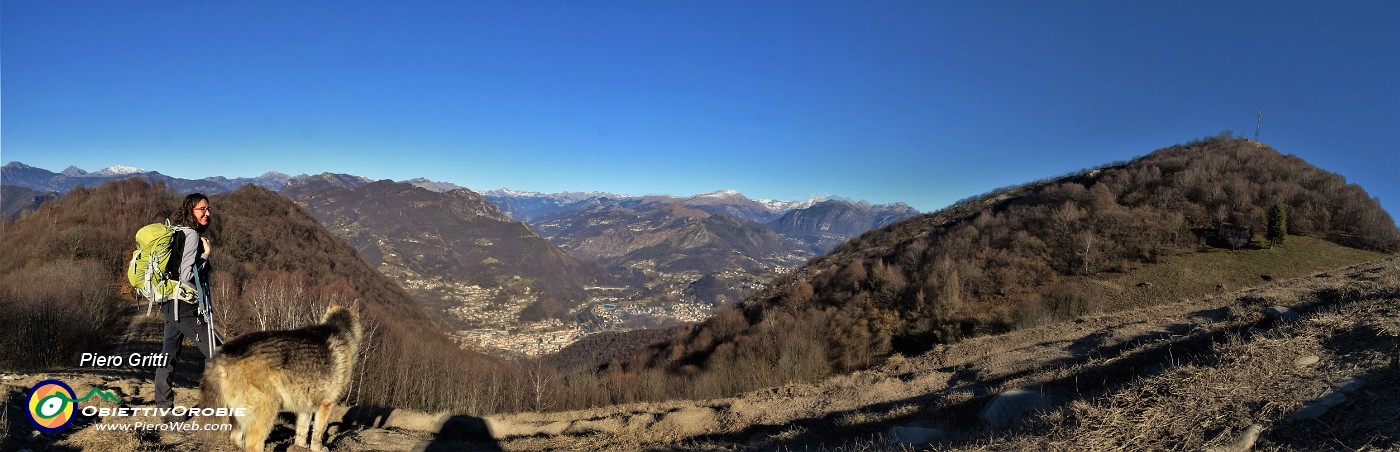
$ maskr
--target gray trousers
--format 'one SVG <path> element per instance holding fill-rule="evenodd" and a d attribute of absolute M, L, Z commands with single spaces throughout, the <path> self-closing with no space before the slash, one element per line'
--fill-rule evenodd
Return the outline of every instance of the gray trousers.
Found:
<path fill-rule="evenodd" d="M 157 407 L 168 407 L 173 405 L 174 391 L 169 381 L 178 360 L 184 338 L 188 337 L 207 360 L 211 357 L 210 350 L 208 326 L 198 314 L 196 305 L 173 300 L 160 304 L 160 310 L 165 320 L 164 324 L 162 352 L 167 358 L 166 365 L 157 369 L 155 376 L 155 387 L 154 402 Z M 179 321 L 174 319 L 174 306 L 179 303 Z M 214 346 L 221 345 L 216 336 Z"/>

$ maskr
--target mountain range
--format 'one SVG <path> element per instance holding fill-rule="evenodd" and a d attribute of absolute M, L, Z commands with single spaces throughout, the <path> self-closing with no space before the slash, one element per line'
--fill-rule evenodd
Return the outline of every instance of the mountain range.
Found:
<path fill-rule="evenodd" d="M 819 197 L 803 201 L 753 200 L 734 190 L 723 190 L 686 197 L 660 196 L 633 196 L 594 192 L 570 192 L 549 194 L 501 189 L 482 192 L 484 197 L 501 207 L 502 211 L 513 218 L 543 229 L 561 229 L 561 219 L 566 224 L 571 216 L 584 212 L 591 216 L 598 215 L 598 208 L 608 206 L 632 209 L 647 205 L 654 206 L 677 204 L 722 216 L 756 223 L 803 244 L 809 252 L 819 255 L 828 251 L 837 244 L 858 234 L 921 213 L 903 203 L 877 204 L 834 197 Z M 552 239 L 556 234 L 541 232 Z"/>
<path fill-rule="evenodd" d="M 737 302 L 778 275 L 814 256 L 797 242 L 786 238 L 761 224 L 692 207 L 672 198 L 626 198 L 587 203 L 580 208 L 535 219 L 533 227 L 570 254 L 605 265 L 624 280 L 627 287 L 644 288 L 636 297 L 668 303 L 679 301 L 711 306 Z"/>
<path fill-rule="evenodd" d="M 538 218 L 568 211 L 582 209 L 589 205 L 631 199 L 673 200 L 692 207 L 736 218 L 767 224 L 788 211 L 809 207 L 828 198 L 814 198 L 803 201 L 789 201 L 762 199 L 752 200 L 735 190 L 727 189 L 681 198 L 670 196 L 635 196 L 602 192 L 576 192 L 544 193 L 514 190 L 503 188 L 481 192 L 483 196 L 500 206 L 504 212 L 517 220 L 531 222 Z"/>
<path fill-rule="evenodd" d="M 235 190 L 241 186 L 250 184 L 276 190 L 295 177 L 272 171 L 255 178 L 239 178 L 211 177 L 195 180 L 177 178 L 165 175 L 158 172 L 120 165 L 110 167 L 94 172 L 88 172 L 73 165 L 58 173 L 17 162 L 11 162 L 0 168 L 0 185 L 19 186 L 42 192 L 54 192 L 65 193 L 80 185 L 92 187 L 111 181 L 138 177 L 153 183 L 159 182 L 179 192 L 202 192 L 208 194 L 223 193 Z"/>

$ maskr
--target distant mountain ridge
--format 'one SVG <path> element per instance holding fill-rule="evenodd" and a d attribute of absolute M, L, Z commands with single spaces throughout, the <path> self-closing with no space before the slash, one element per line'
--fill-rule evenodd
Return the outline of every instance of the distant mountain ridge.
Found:
<path fill-rule="evenodd" d="M 727 255 L 732 250 L 749 262 L 738 268 L 752 269 L 760 263 L 785 265 L 812 257 L 794 243 L 785 243 L 786 239 L 759 224 L 726 215 L 713 213 L 666 198 L 643 198 L 595 205 L 583 211 L 538 219 L 535 224 L 542 234 L 578 256 L 611 264 L 640 259 L 659 259 L 657 266 L 683 265 L 672 270 L 717 271 L 734 266 L 693 260 L 696 255 L 714 252 Z"/>
<path fill-rule="evenodd" d="M 735 190 L 726 189 L 713 192 L 691 196 L 680 200 L 682 204 L 712 213 L 762 224 L 772 221 L 780 216 L 784 212 L 775 210 L 769 205 L 785 205 L 783 204 L 766 204 L 755 201 Z"/>
<path fill-rule="evenodd" d="M 671 197 L 598 200 L 582 208 L 536 219 L 533 227 L 571 255 L 603 264 L 626 282 L 625 286 L 643 289 L 621 298 L 641 305 L 664 306 L 670 303 L 687 303 L 709 306 L 733 303 L 747 296 L 779 274 L 812 257 L 802 246 L 757 223 L 691 207 Z"/>
<path fill-rule="evenodd" d="M 544 193 L 513 190 L 505 188 L 480 192 L 482 196 L 499 206 L 504 213 L 516 220 L 529 222 L 538 218 L 566 211 L 579 209 L 590 203 L 594 204 L 611 199 L 630 198 L 632 196 L 600 192 L 574 192 Z"/>
<path fill-rule="evenodd" d="M 229 192 L 248 184 L 279 191 L 291 184 L 324 183 L 349 187 L 362 186 L 374 180 L 361 176 L 332 173 L 289 175 L 276 171 L 269 171 L 257 177 L 239 177 L 211 176 L 200 179 L 177 178 L 154 171 L 122 165 L 114 165 L 95 172 L 89 172 L 72 165 L 57 173 L 13 161 L 0 168 L 0 185 L 24 187 L 34 191 L 65 193 L 78 185 L 93 186 L 112 180 L 139 177 L 152 183 L 159 182 L 176 191 L 212 194 Z M 821 202 L 840 198 L 817 197 L 799 201 L 760 199 L 751 199 L 736 190 L 726 189 L 684 197 L 664 195 L 639 197 L 605 192 L 574 192 L 542 193 L 502 188 L 477 192 L 516 221 L 527 221 L 595 203 L 638 198 L 679 200 L 686 205 L 714 213 L 765 224 L 776 220 L 790 211 L 809 208 Z M 434 181 L 421 177 L 398 182 L 406 183 L 440 193 L 467 188 L 453 183 Z M 872 205 L 876 210 L 888 205 Z M 865 202 L 847 201 L 858 206 Z"/>
<path fill-rule="evenodd" d="M 236 190 L 245 185 L 253 185 L 274 190 L 280 189 L 291 181 L 310 175 L 290 176 L 272 170 L 260 176 L 251 178 L 242 177 L 231 179 L 219 175 L 196 180 L 171 177 L 158 172 L 120 165 L 111 166 L 95 172 L 89 172 L 75 166 L 70 166 L 58 173 L 16 162 L 10 162 L 0 169 L 0 185 L 24 187 L 32 190 L 65 193 L 78 186 L 94 187 L 106 182 L 137 177 L 152 183 L 163 183 L 169 188 L 182 192 L 202 192 L 208 194 L 224 193 Z"/>
<path fill-rule="evenodd" d="M 848 201 L 836 199 L 827 199 L 804 208 L 792 209 L 779 218 L 768 223 L 769 227 L 779 233 L 803 243 L 812 251 L 818 254 L 824 254 L 845 241 L 867 231 L 885 226 L 906 218 L 917 216 L 920 212 L 902 203 L 879 205 L 871 205 L 867 203 L 852 203 Z"/>
<path fill-rule="evenodd" d="M 737 190 L 727 189 L 684 197 L 665 195 L 636 196 L 603 192 L 572 192 L 542 193 L 503 188 L 480 192 L 485 197 L 501 207 L 503 211 L 517 220 L 530 222 L 538 218 L 584 207 L 593 204 L 639 199 L 679 201 L 686 205 L 736 218 L 763 223 L 773 221 L 788 211 L 809 207 L 828 198 L 818 197 L 800 201 L 761 199 L 751 200 Z"/>
<path fill-rule="evenodd" d="M 426 178 L 419 177 L 401 182 L 406 183 L 440 193 L 447 192 L 455 190 L 464 189 L 464 187 L 448 182 L 438 182 L 430 180 Z"/>

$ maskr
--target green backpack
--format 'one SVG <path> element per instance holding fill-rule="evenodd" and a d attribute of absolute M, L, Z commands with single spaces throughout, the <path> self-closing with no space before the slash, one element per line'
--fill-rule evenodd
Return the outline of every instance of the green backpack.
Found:
<path fill-rule="evenodd" d="M 133 253 L 127 272 L 129 281 L 137 294 L 148 299 L 148 316 L 154 304 L 180 298 L 180 285 L 178 279 L 181 256 L 185 234 L 181 231 L 188 228 L 172 226 L 168 220 L 164 223 L 153 223 L 143 227 L 136 234 L 137 249 Z"/>

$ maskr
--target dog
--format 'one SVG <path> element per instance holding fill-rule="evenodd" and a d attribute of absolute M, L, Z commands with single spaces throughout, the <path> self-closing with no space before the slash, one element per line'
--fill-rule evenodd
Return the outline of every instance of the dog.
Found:
<path fill-rule="evenodd" d="M 279 411 L 296 412 L 296 445 L 308 448 L 308 432 L 312 451 L 320 451 L 330 412 L 350 381 L 362 335 L 358 301 L 349 308 L 331 304 L 319 324 L 283 331 L 261 331 L 246 334 L 224 343 L 207 365 L 201 383 L 201 407 L 245 408 L 244 416 L 231 416 L 234 426 L 230 437 L 236 445 L 250 451 L 262 451 Z M 314 430 L 310 428 L 314 411 Z"/>

